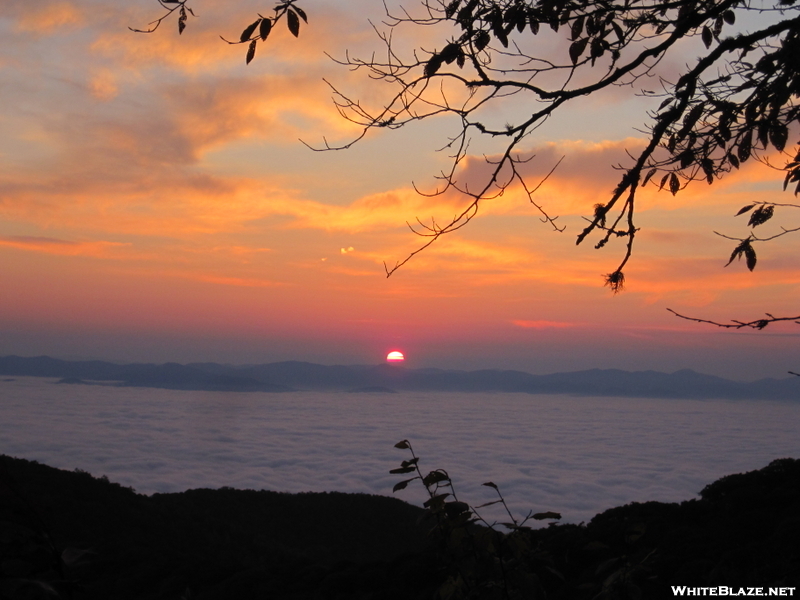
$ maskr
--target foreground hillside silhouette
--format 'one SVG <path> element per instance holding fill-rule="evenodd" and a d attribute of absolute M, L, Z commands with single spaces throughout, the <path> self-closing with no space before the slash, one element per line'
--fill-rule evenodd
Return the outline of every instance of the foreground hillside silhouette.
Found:
<path fill-rule="evenodd" d="M 285 598 L 290 599 L 432 599 L 450 571 L 425 533 L 431 527 L 424 510 L 391 498 L 358 494 L 322 493 L 292 494 L 224 488 L 147 496 L 86 473 L 59 470 L 34 462 L 0 455 L 0 598 L 161 599 Z M 650 502 L 609 509 L 585 524 L 556 525 L 529 533 L 532 551 L 526 568 L 535 574 L 535 597 L 567 599 L 614 598 L 672 598 L 671 585 L 708 586 L 800 586 L 800 460 L 781 459 L 758 471 L 725 477 L 703 489 L 700 499 L 674 504 Z"/>

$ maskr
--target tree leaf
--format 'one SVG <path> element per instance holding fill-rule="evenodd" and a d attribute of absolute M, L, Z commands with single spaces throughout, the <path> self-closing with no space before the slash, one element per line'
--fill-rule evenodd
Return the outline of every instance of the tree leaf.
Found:
<path fill-rule="evenodd" d="M 784 192 L 786 190 L 789 183 L 796 181 L 800 182 L 800 166 L 796 163 L 789 163 L 791 164 L 786 166 L 787 174 L 784 181 L 783 188 Z M 795 190 L 795 194 L 796 196 L 799 190 Z M 800 189 L 800 184 L 798 184 L 798 189 Z"/>
<path fill-rule="evenodd" d="M 418 478 L 417 477 L 413 478 L 396 483 L 393 487 L 393 492 L 395 492 L 406 488 L 410 482 L 411 482 Z"/>
<path fill-rule="evenodd" d="M 711 31 L 708 26 L 704 26 L 701 34 L 704 45 L 708 48 L 710 47 L 713 41 L 713 35 Z"/>
<path fill-rule="evenodd" d="M 248 64 L 254 59 L 256 49 L 257 39 L 253 39 L 250 43 L 248 49 L 246 57 L 246 64 Z"/>
<path fill-rule="evenodd" d="M 271 19 L 265 18 L 261 21 L 259 34 L 263 42 L 266 40 L 270 33 L 272 28 L 272 23 Z"/>
<path fill-rule="evenodd" d="M 570 45 L 569 50 L 569 54 L 574 66 L 577 63 L 580 57 L 584 52 L 588 42 L 588 38 L 584 38 L 574 42 Z"/>
<path fill-rule="evenodd" d="M 779 151 L 783 151 L 788 139 L 788 127 L 783 123 L 775 122 L 771 124 L 769 131 L 769 139 L 773 146 Z"/>
<path fill-rule="evenodd" d="M 304 10 L 302 10 L 299 6 L 293 5 L 292 8 L 303 20 L 306 24 L 308 21 L 307 16 Z"/>
<path fill-rule="evenodd" d="M 583 30 L 584 23 L 585 19 L 585 15 L 581 15 L 574 21 L 571 27 L 571 40 L 577 40 L 580 36 Z"/>
<path fill-rule="evenodd" d="M 670 191 L 674 197 L 680 189 L 680 181 L 675 173 L 670 173 Z"/>
<path fill-rule="evenodd" d="M 450 64 L 456 60 L 461 52 L 461 48 L 459 44 L 455 43 L 449 43 L 445 47 L 440 54 L 441 59 L 448 64 Z"/>
<path fill-rule="evenodd" d="M 755 204 L 751 204 L 743 207 L 737 212 L 735 216 L 739 216 L 751 210 L 755 207 Z"/>
<path fill-rule="evenodd" d="M 719 36 L 722 30 L 724 23 L 723 17 L 719 16 L 715 21 L 714 25 L 713 34 L 715 39 L 719 40 Z"/>
<path fill-rule="evenodd" d="M 727 24 L 732 25 L 735 23 L 735 14 L 733 10 L 727 10 L 723 15 L 723 19 Z"/>
<path fill-rule="evenodd" d="M 598 32 L 598 21 L 593 14 L 587 19 L 586 26 L 586 32 L 588 37 L 594 37 Z"/>
<path fill-rule="evenodd" d="M 509 44 L 508 36 L 503 29 L 499 29 L 494 31 L 496 37 L 501 43 L 505 48 L 508 48 Z"/>
<path fill-rule="evenodd" d="M 592 59 L 592 63 L 594 66 L 594 61 L 598 58 L 602 56 L 605 52 L 607 48 L 607 43 L 605 40 L 598 38 L 594 38 L 591 43 L 590 48 L 590 55 Z"/>
<path fill-rule="evenodd" d="M 468 511 L 469 509 L 469 505 L 463 502 L 459 501 L 454 501 L 452 502 L 446 502 L 444 506 L 445 511 L 448 516 L 452 518 Z"/>
<path fill-rule="evenodd" d="M 431 77 L 439 70 L 443 63 L 442 57 L 438 54 L 434 54 L 428 61 L 424 69 L 424 73 L 426 77 Z"/>
<path fill-rule="evenodd" d="M 743 137 L 739 144 L 737 151 L 737 154 L 740 162 L 744 162 L 750 157 L 751 153 L 753 133 L 753 129 L 749 129 Z"/>
<path fill-rule="evenodd" d="M 751 227 L 755 227 L 763 224 L 773 217 L 774 211 L 774 205 L 761 205 L 751 214 L 748 224 Z"/>
<path fill-rule="evenodd" d="M 757 135 L 759 142 L 764 149 L 766 149 L 769 142 L 769 135 L 770 123 L 765 120 L 759 123 Z"/>
<path fill-rule="evenodd" d="M 616 21 L 612 21 L 611 25 L 617 37 L 620 44 L 624 45 L 625 39 L 624 33 L 621 28 Z"/>
<path fill-rule="evenodd" d="M 482 486 L 485 486 L 490 487 L 497 490 L 498 489 L 497 485 L 490 481 L 482 484 Z"/>
<path fill-rule="evenodd" d="M 701 167 L 706 176 L 709 185 L 713 183 L 714 179 L 714 164 L 713 160 L 707 157 L 703 157 L 700 162 Z"/>
<path fill-rule="evenodd" d="M 429 508 L 437 504 L 439 508 L 443 504 L 445 499 L 451 495 L 450 493 L 445 493 L 443 494 L 433 496 L 424 502 L 423 503 L 424 508 Z"/>
<path fill-rule="evenodd" d="M 388 472 L 391 474 L 405 474 L 413 472 L 417 469 L 416 468 L 412 466 L 408 466 L 410 467 L 402 467 L 393 469 Z"/>
<path fill-rule="evenodd" d="M 300 24 L 298 16 L 296 12 L 290 7 L 287 11 L 287 24 L 288 28 L 292 34 L 296 37 L 298 37 Z"/>
<path fill-rule="evenodd" d="M 517 30 L 521 33 L 523 32 L 527 23 L 526 17 L 524 11 L 519 11 L 517 14 L 516 26 Z"/>
<path fill-rule="evenodd" d="M 423 478 L 423 482 L 426 486 L 430 486 L 437 483 L 448 480 L 450 478 L 444 472 L 440 471 L 433 471 Z"/>
<path fill-rule="evenodd" d="M 693 107 L 686 115 L 683 122 L 683 126 L 681 130 L 682 133 L 687 133 L 691 130 L 702 115 L 705 108 L 705 103 L 701 102 Z"/>
<path fill-rule="evenodd" d="M 478 3 L 477 0 L 470 0 L 467 5 L 460 9 L 456 18 L 457 22 L 461 24 L 464 29 L 468 29 L 469 26 L 471 26 L 474 20 L 473 13 L 474 8 L 476 7 Z"/>
<path fill-rule="evenodd" d="M 755 253 L 752 248 L 750 242 L 750 238 L 748 238 L 743 240 L 736 246 L 731 254 L 728 263 L 724 266 L 728 266 L 736 259 L 740 259 L 743 254 L 747 255 L 748 268 L 750 264 L 750 253 L 752 253 L 753 268 L 755 265 L 755 259 L 756 261 Z M 752 268 L 750 268 L 751 272 Z"/>
<path fill-rule="evenodd" d="M 657 173 L 657 168 L 652 168 L 646 175 L 644 180 L 643 181 L 642 186 L 646 185 L 651 178 Z"/>
<path fill-rule="evenodd" d="M 448 20 L 455 14 L 459 7 L 461 0 L 454 0 L 449 3 L 445 10 L 445 15 Z"/>
<path fill-rule="evenodd" d="M 410 447 L 409 442 L 406 440 L 402 440 L 394 445 L 395 448 L 402 449 L 409 449 Z"/>
<path fill-rule="evenodd" d="M 679 156 L 680 163 L 682 170 L 693 164 L 695 160 L 695 152 L 690 148 L 685 150 Z"/>
<path fill-rule="evenodd" d="M 477 506 L 474 508 L 481 508 L 500 503 L 503 501 L 499 499 L 498 500 L 494 500 Z"/>
<path fill-rule="evenodd" d="M 746 259 L 746 264 L 748 269 L 752 272 L 756 266 L 757 260 L 756 254 L 752 246 L 748 244 L 744 251 Z"/>
<path fill-rule="evenodd" d="M 482 51 L 489 43 L 491 38 L 489 33 L 484 30 L 480 30 L 477 34 L 474 41 L 475 47 L 478 52 Z"/>
<path fill-rule="evenodd" d="M 186 26 L 187 14 L 185 9 L 182 5 L 178 22 L 179 36 L 183 32 Z"/>
<path fill-rule="evenodd" d="M 561 519 L 561 514 L 556 512 L 550 511 L 546 511 L 548 512 L 536 513 L 531 517 L 537 520 L 552 519 Z"/>
<path fill-rule="evenodd" d="M 249 40 L 252 36 L 255 30 L 263 19 L 260 18 L 245 28 L 242 33 L 240 37 L 240 42 L 244 43 Z"/>
<path fill-rule="evenodd" d="M 675 134 L 671 134 L 669 139 L 667 143 L 667 148 L 671 154 L 672 153 L 673 153 L 675 149 L 677 142 L 677 138 Z M 671 114 L 667 112 L 665 116 Z"/>

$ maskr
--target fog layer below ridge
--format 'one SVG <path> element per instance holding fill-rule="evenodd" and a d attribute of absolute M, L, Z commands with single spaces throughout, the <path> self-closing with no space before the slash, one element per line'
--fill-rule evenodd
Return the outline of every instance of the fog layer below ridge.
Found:
<path fill-rule="evenodd" d="M 724 475 L 763 467 L 775 458 L 800 455 L 800 404 L 783 402 L 574 397 L 504 393 L 333 393 L 301 392 L 289 394 L 207 392 L 77 385 L 55 385 L 52 379 L 21 377 L 0 383 L 0 451 L 65 469 L 83 469 L 146 493 L 183 491 L 190 488 L 223 486 L 296 492 L 334 490 L 392 495 L 392 487 L 401 477 L 387 473 L 410 455 L 392 446 L 401 439 L 411 440 L 425 470 L 444 468 L 452 476 L 461 499 L 477 505 L 494 499 L 492 490 L 480 484 L 494 480 L 517 513 L 555 509 L 569 522 L 585 521 L 604 509 L 634 501 L 678 501 L 692 498 L 709 482 Z M 423 500 L 423 490 L 412 485 L 394 495 L 417 504 Z M 504 519 L 492 506 L 481 512 L 490 519 Z"/>

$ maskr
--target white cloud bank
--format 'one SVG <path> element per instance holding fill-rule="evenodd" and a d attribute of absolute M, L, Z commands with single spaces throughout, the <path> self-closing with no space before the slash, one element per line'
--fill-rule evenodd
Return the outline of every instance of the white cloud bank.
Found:
<path fill-rule="evenodd" d="M 634 501 L 682 501 L 696 496 L 703 486 L 726 474 L 761 468 L 776 458 L 800 455 L 800 404 L 783 403 L 591 398 L 514 394 L 451 394 L 447 393 L 359 394 L 288 393 L 284 394 L 191 392 L 145 389 L 54 385 L 51 379 L 21 378 L 0 383 L 4 400 L 0 407 L 0 452 L 67 469 L 80 468 L 145 493 L 182 491 L 190 488 L 227 486 L 295 492 L 331 490 L 389 495 L 399 477 L 387 472 L 409 456 L 392 445 L 405 437 L 411 441 L 424 469 L 444 468 L 452 475 L 459 497 L 475 506 L 493 499 L 492 490 L 480 485 L 490 480 L 498 485 L 516 514 L 546 510 L 561 511 L 566 522 L 586 521 L 602 510 Z M 395 495 L 417 505 L 424 499 L 421 488 L 413 485 Z M 484 517 L 505 520 L 501 512 L 486 508 Z"/>

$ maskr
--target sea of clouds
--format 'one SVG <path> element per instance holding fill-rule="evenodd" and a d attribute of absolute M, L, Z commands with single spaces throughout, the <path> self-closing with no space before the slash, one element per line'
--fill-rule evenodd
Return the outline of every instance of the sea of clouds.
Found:
<path fill-rule="evenodd" d="M 495 499 L 493 490 L 480 484 L 489 480 L 497 484 L 516 514 L 549 510 L 560 512 L 565 522 L 587 521 L 600 511 L 634 501 L 679 501 L 694 498 L 705 485 L 725 475 L 760 468 L 779 457 L 800 457 L 800 402 L 637 399 L 491 393 L 225 393 L 57 384 L 52 379 L 19 377 L 0 382 L 0 452 L 66 469 L 81 469 L 145 493 L 176 492 L 199 487 L 229 487 L 286 491 L 343 491 L 391 495 L 419 505 L 426 496 L 417 481 L 393 495 L 392 485 L 406 477 L 388 473 L 411 454 L 393 447 L 399 440 L 410 439 L 424 472 L 441 467 L 452 476 L 459 499 L 478 505 Z M 489 520 L 507 520 L 495 505 L 479 512 Z"/>

